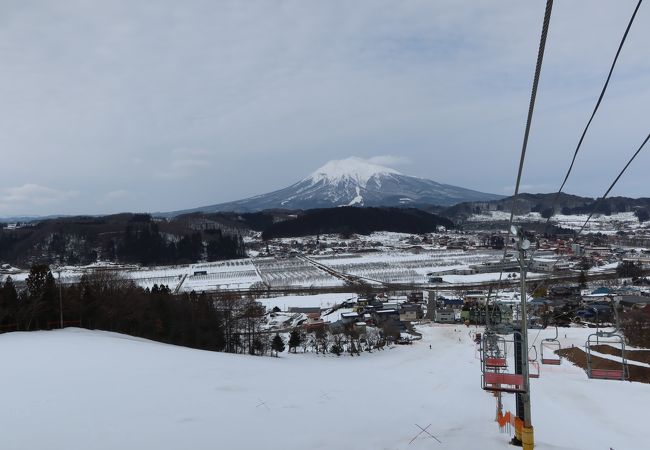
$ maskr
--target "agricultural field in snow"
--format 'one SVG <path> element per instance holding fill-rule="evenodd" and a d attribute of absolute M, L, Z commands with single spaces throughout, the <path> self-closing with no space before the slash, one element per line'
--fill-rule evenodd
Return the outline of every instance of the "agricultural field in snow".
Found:
<path fill-rule="evenodd" d="M 229 449 L 310 450 L 338 448 L 351 450 L 462 449 L 507 450 L 510 434 L 500 432 L 495 419 L 496 399 L 480 388 L 480 361 L 466 326 L 418 325 L 423 340 L 357 357 L 282 353 L 279 358 L 213 353 L 157 343 L 112 333 L 75 329 L 0 334 L 0 357 L 4 363 L 1 421 L 3 425 L 3 448 L 18 450 L 115 450 L 175 450 L 189 447 L 195 450 Z M 532 414 L 537 450 L 643 449 L 648 446 L 645 409 L 650 402 L 650 385 L 633 382 L 589 380 L 582 370 L 565 360 L 558 366 L 541 366 L 541 378 L 531 380 Z M 559 329 L 562 346 L 582 346 L 590 329 Z M 530 331 L 531 344 L 554 334 L 554 330 Z M 515 411 L 514 395 L 504 394 L 504 411 Z M 424 427 L 435 439 L 422 432 Z"/>
<path fill-rule="evenodd" d="M 340 286 L 344 284 L 342 280 L 333 276 L 318 268 L 301 258 L 293 257 L 280 259 L 272 258 L 265 258 L 255 259 L 254 263 L 260 275 L 261 279 L 266 285 L 271 287 L 314 286 Z"/>
<path fill-rule="evenodd" d="M 79 281 L 82 275 L 98 270 L 104 270 L 113 272 L 127 279 L 133 280 L 136 284 L 144 288 L 150 288 L 156 285 L 167 285 L 173 292 L 177 288 L 179 292 L 220 290 L 249 288 L 254 283 L 261 282 L 261 278 L 253 263 L 253 259 L 237 259 L 224 261 L 184 265 L 148 267 L 124 266 L 113 264 L 97 264 L 89 266 L 71 267 L 62 267 L 60 276 L 63 283 L 75 283 Z M 11 275 L 16 282 L 23 282 L 27 277 L 29 272 L 25 271 L 18 274 Z M 58 272 L 54 272 L 55 278 L 58 278 Z"/>
<path fill-rule="evenodd" d="M 444 250 L 430 250 L 415 254 L 405 251 L 387 251 L 379 253 L 357 254 L 344 254 L 332 256 L 317 256 L 312 258 L 316 261 L 340 272 L 357 276 L 371 280 L 390 283 L 411 283 L 422 284 L 428 281 L 428 273 L 460 268 L 465 268 L 471 264 L 479 264 L 486 261 L 498 259 L 502 256 L 502 252 L 487 250 L 480 251 Z"/>
<path fill-rule="evenodd" d="M 110 270 L 134 282 L 144 288 L 151 288 L 155 285 L 167 285 L 172 291 L 191 292 L 247 289 L 254 285 L 274 288 L 293 287 L 338 287 L 344 285 L 344 280 L 331 274 L 304 258 L 293 256 L 281 258 L 272 257 L 252 258 L 172 266 L 142 267 L 109 264 L 61 268 L 61 278 L 64 283 L 78 282 L 83 274 L 98 270 Z M 470 265 L 499 259 L 502 255 L 501 251 L 487 250 L 448 250 L 444 249 L 422 250 L 418 254 L 404 250 L 392 249 L 376 252 L 310 256 L 315 263 L 324 265 L 338 273 L 360 277 L 372 282 L 427 284 L 429 273 L 455 269 L 464 269 Z M 489 273 L 476 275 L 445 275 L 443 281 L 453 283 L 484 281 L 498 279 L 499 273 Z M 14 280 L 20 283 L 26 279 L 28 271 L 11 274 Z M 5 279 L 0 275 L 0 283 Z"/>

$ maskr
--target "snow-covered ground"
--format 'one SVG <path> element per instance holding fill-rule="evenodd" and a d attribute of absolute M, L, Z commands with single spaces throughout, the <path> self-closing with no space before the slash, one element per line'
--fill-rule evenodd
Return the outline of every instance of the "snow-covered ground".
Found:
<path fill-rule="evenodd" d="M 82 276 L 95 270 L 111 270 L 145 288 L 152 288 L 154 284 L 165 285 L 178 292 L 232 290 L 247 289 L 254 285 L 263 285 L 275 288 L 290 287 L 336 287 L 344 285 L 344 281 L 300 257 L 275 258 L 271 257 L 260 257 L 183 265 L 150 267 L 124 266 L 113 264 L 62 267 L 60 274 L 63 283 L 77 283 Z M 416 254 L 399 248 L 371 253 L 352 253 L 311 257 L 315 261 L 339 272 L 364 278 L 369 282 L 406 283 L 424 284 L 428 281 L 428 273 L 454 269 L 466 269 L 470 265 L 500 258 L 502 252 L 490 250 L 467 250 L 429 249 Z M 497 273 L 465 279 L 460 275 L 444 281 L 458 283 L 486 280 L 500 277 Z M 24 282 L 28 275 L 28 271 L 10 274 L 14 281 Z M 0 275 L 1 284 L 8 275 Z M 56 270 L 55 277 L 60 275 Z"/>
<path fill-rule="evenodd" d="M 634 212 L 626 212 L 624 213 L 617 213 L 609 215 L 595 214 L 590 220 L 585 228 L 585 232 L 600 232 L 604 234 L 615 234 L 618 226 L 628 229 L 645 228 L 640 223 Z M 551 218 L 550 222 L 566 228 L 577 230 L 583 226 L 588 217 L 588 214 L 580 214 L 570 215 L 556 214 Z M 469 217 L 467 221 L 474 222 L 508 221 L 511 213 L 502 211 L 491 211 L 483 214 L 475 214 Z M 515 216 L 515 222 L 543 222 L 547 220 L 542 217 L 540 213 L 534 212 L 523 215 L 519 215 Z"/>
<path fill-rule="evenodd" d="M 509 436 L 500 432 L 494 420 L 495 398 L 480 389 L 480 363 L 466 327 L 429 325 L 418 327 L 424 339 L 411 345 L 355 357 L 284 354 L 277 358 L 212 353 L 161 344 L 111 333 L 73 329 L 45 332 L 0 334 L 0 357 L 3 362 L 1 392 L 2 449 L 112 450 L 243 449 L 415 449 L 419 448 L 507 450 Z M 588 380 L 583 371 L 564 360 L 560 366 L 542 366 L 541 378 L 532 381 L 532 416 L 538 450 L 610 449 L 624 450 L 647 448 L 646 408 L 650 401 L 650 385 L 616 381 Z M 559 331 L 564 345 L 582 345 L 589 330 L 573 328 Z M 553 335 L 556 330 L 531 331 L 531 341 Z M 419 431 L 418 424 L 439 439 L 441 444 L 423 434 L 410 444 Z M 514 410 L 513 395 L 505 395 L 505 409 Z"/>
<path fill-rule="evenodd" d="M 357 294 L 351 293 L 330 293 L 324 294 L 298 296 L 286 296 L 270 298 L 258 298 L 257 301 L 266 307 L 267 311 L 271 310 L 275 307 L 279 308 L 283 311 L 288 311 L 290 307 L 319 307 L 323 309 L 329 308 L 348 300 L 357 298 Z"/>

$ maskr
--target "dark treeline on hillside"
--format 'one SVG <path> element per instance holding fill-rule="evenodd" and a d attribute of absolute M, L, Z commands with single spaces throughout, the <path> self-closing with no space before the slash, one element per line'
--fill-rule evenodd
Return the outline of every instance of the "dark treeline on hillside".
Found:
<path fill-rule="evenodd" d="M 65 326 L 71 326 L 117 332 L 177 345 L 207 350 L 257 354 L 270 353 L 270 338 L 260 334 L 260 325 L 264 312 L 260 306 L 251 300 L 226 294 L 218 295 L 187 293 L 175 295 L 165 286 L 154 286 L 151 290 L 139 288 L 131 281 L 122 279 L 110 271 L 100 271 L 84 276 L 78 284 L 59 286 L 47 265 L 34 265 L 22 291 L 17 291 L 10 277 L 0 287 L 0 332 L 44 330 L 59 328 L 62 316 Z"/>
<path fill-rule="evenodd" d="M 107 259 L 146 265 L 187 263 L 195 262 L 203 259 L 204 254 L 207 261 L 236 258 L 245 256 L 244 244 L 240 236 L 224 235 L 221 230 L 206 230 L 202 233 L 197 231 L 190 234 L 184 234 L 177 240 L 167 240 L 153 221 L 137 225 L 129 224 L 126 228 L 122 239 L 118 241 L 111 239 L 106 248 Z M 205 243 L 205 238 L 210 239 Z"/>
<path fill-rule="evenodd" d="M 335 208 L 308 210 L 294 219 L 276 223 L 267 228 L 262 235 L 264 239 L 338 233 L 339 234 L 362 234 L 366 235 L 376 231 L 386 231 L 419 234 L 436 231 L 437 225 L 452 229 L 453 223 L 449 220 L 417 209 L 397 208 L 381 208 L 341 207 Z"/>
<path fill-rule="evenodd" d="M 35 263 L 80 264 L 88 264 L 99 260 L 127 263 L 137 263 L 145 265 L 190 263 L 202 260 L 211 261 L 244 257 L 245 249 L 241 236 L 230 228 L 226 233 L 218 223 L 200 218 L 157 220 L 146 214 L 122 214 L 115 216 L 59 218 L 13 228 L 0 227 L 0 262 L 10 263 L 21 266 L 28 266 Z"/>

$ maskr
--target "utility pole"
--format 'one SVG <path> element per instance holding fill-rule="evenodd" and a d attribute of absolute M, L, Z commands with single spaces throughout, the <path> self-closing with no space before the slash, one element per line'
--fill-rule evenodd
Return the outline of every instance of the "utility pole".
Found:
<path fill-rule="evenodd" d="M 60 317 L 60 329 L 63 329 L 63 320 L 62 299 L 62 295 L 61 274 L 61 269 L 59 266 L 57 269 L 58 278 L 59 290 L 59 297 Z"/>

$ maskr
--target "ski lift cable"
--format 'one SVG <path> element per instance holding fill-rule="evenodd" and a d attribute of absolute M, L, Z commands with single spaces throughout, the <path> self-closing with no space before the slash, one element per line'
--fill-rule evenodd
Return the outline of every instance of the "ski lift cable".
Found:
<path fill-rule="evenodd" d="M 603 200 L 605 200 L 611 191 L 615 186 L 625 172 L 644 147 L 650 138 L 650 133 L 648 135 L 636 151 L 630 158 L 626 164 L 621 170 L 605 192 L 602 196 L 597 199 L 592 208 L 587 218 L 577 233 L 576 232 L 575 238 L 578 238 L 582 233 L 591 219 L 598 209 Z M 551 267 L 551 273 L 555 267 L 561 258 L 557 258 L 554 263 Z"/>
<path fill-rule="evenodd" d="M 556 205 L 575 164 L 576 159 L 588 130 L 600 106 L 603 99 L 619 57 L 635 18 L 643 0 L 639 0 L 628 23 L 619 45 L 602 89 L 591 115 L 582 133 L 575 150 L 570 164 L 560 187 L 555 195 L 550 209 L 554 211 Z M 552 215 L 548 216 L 544 224 L 544 231 L 548 228 Z M 552 266 L 554 268 L 559 260 L 559 257 Z M 531 257 L 533 257 L 536 249 Z"/>
<path fill-rule="evenodd" d="M 603 99 L 619 57 L 632 25 L 643 0 L 639 0 L 630 19 L 620 42 L 605 82 L 591 115 L 582 133 L 575 150 L 570 164 L 561 185 L 554 198 L 551 209 L 553 211 L 574 166 L 576 159 L 588 130 L 600 106 Z M 550 214 L 546 221 L 545 226 L 549 223 L 551 217 Z"/>
<path fill-rule="evenodd" d="M 607 190 L 595 203 L 589 215 L 580 229 L 576 236 L 576 237 L 580 235 L 600 205 L 601 202 L 606 198 L 627 169 L 638 155 L 644 147 L 650 138 L 650 134 L 649 133 L 643 142 L 632 156 L 627 163 L 619 173 Z"/>
<path fill-rule="evenodd" d="M 505 260 L 507 253 L 507 246 L 510 239 L 511 229 L 514 219 L 514 208 L 519 192 L 525 159 L 532 121 L 543 60 L 546 44 L 552 8 L 553 4 L 553 0 L 547 0 L 539 46 L 530 99 L 524 134 L 520 156 L 514 194 L 512 200 L 511 212 L 509 220 L 503 259 Z M 497 285 L 500 285 L 503 277 L 503 268 L 502 266 Z M 486 305 L 489 305 L 489 297 L 486 301 Z"/>

